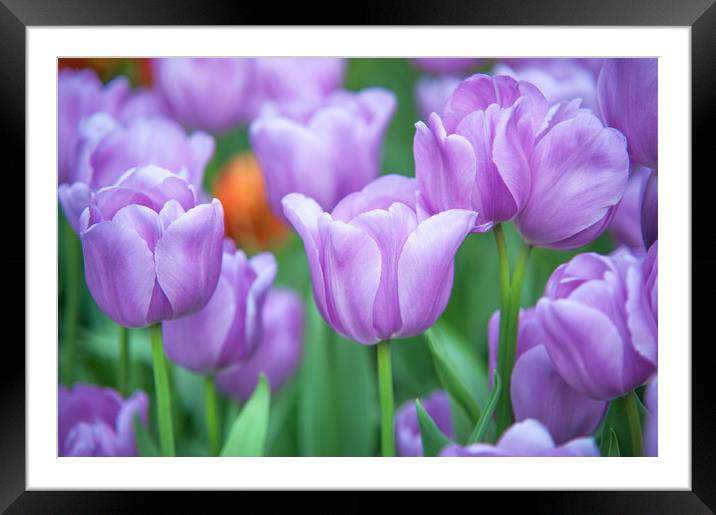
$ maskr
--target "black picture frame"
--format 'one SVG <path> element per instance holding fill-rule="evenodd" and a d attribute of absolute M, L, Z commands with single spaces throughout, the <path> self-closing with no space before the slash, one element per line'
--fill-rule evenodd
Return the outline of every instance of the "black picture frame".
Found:
<path fill-rule="evenodd" d="M 691 26 L 692 60 L 692 168 L 708 175 L 714 169 L 709 150 L 713 145 L 707 127 L 712 124 L 716 107 L 716 7 L 713 0 L 611 0 L 469 1 L 443 0 L 439 2 L 383 2 L 353 10 L 323 11 L 323 15 L 333 18 L 322 23 L 340 25 L 522 25 Z M 25 211 L 24 199 L 31 195 L 19 170 L 25 170 L 25 31 L 28 26 L 58 25 L 200 25 L 295 24 L 300 17 L 312 25 L 322 22 L 308 12 L 305 2 L 278 8 L 260 3 L 177 0 L 130 0 L 107 2 L 92 0 L 0 0 L 0 68 L 5 76 L 0 81 L 0 124 L 3 144 L 4 184 L 9 190 L 4 199 L 19 201 L 9 212 Z M 694 331 L 692 351 L 692 491 L 603 492 L 450 493 L 478 509 L 494 502 L 528 502 L 532 513 L 712 513 L 716 508 L 716 431 L 714 395 L 710 383 L 712 362 L 708 355 L 713 336 L 697 339 Z M 6 332 L 0 388 L 0 510 L 8 509 L 7 513 L 98 513 L 145 512 L 149 493 L 103 492 L 25 492 L 25 349 Z M 711 217 L 708 187 L 692 187 L 692 235 L 702 234 L 702 242 L 692 238 L 692 300 L 692 329 L 705 328 L 711 306 L 707 294 L 716 287 L 716 255 L 703 240 Z M 25 227 L 19 225 L 17 213 L 11 217 L 16 234 L 5 231 L 6 245 L 16 250 L 4 252 L 14 269 L 25 263 Z M 350 502 L 340 500 L 341 511 L 364 511 L 374 505 L 368 496 L 353 493 Z M 168 493 L 152 494 L 167 512 L 169 503 L 181 506 L 181 513 L 188 511 L 187 496 Z M 262 493 L 248 496 L 254 503 L 259 496 L 267 509 L 285 497 Z M 426 506 L 423 494 L 413 492 L 401 501 Z M 216 493 L 234 503 L 240 494 L 245 507 L 246 493 Z M 301 497 L 309 504 L 317 502 L 310 493 Z M 21 310 L 19 301 L 6 304 Z M 689 342 L 667 342 L 670 346 Z"/>

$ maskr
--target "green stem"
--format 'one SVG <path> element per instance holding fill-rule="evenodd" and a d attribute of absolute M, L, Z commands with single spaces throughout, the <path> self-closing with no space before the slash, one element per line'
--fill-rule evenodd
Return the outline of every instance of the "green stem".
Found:
<path fill-rule="evenodd" d="M 394 407 L 393 386 L 389 340 L 385 340 L 378 343 L 377 350 L 378 377 L 381 412 L 381 444 L 382 452 L 384 457 L 391 457 L 395 456 L 394 430 Z"/>
<path fill-rule="evenodd" d="M 214 375 L 207 375 L 204 379 L 205 409 L 205 413 L 207 428 L 210 451 L 212 456 L 218 456 L 220 451 L 220 446 L 219 419 L 217 407 L 217 400 Z"/>
<path fill-rule="evenodd" d="M 126 397 L 129 393 L 129 329 L 119 325 L 119 349 L 118 372 L 118 389 L 121 394 Z"/>
<path fill-rule="evenodd" d="M 510 396 L 511 375 L 516 356 L 520 304 L 523 285 L 527 266 L 532 246 L 527 244 L 523 244 L 513 271 L 510 289 L 510 296 L 508 304 L 508 311 L 507 324 L 505 330 L 506 335 L 504 343 L 505 348 L 503 366 L 499 369 L 503 384 L 503 394 L 500 398 L 501 402 L 498 406 L 497 417 L 498 436 L 512 424 L 513 418 Z"/>
<path fill-rule="evenodd" d="M 501 302 L 498 344 L 498 349 L 497 366 L 500 376 L 504 377 L 508 370 L 508 362 L 507 327 L 509 318 L 510 284 L 510 279 L 509 260 L 504 233 L 501 224 L 497 224 L 493 230 L 497 247 L 499 263 L 500 295 Z M 498 398 L 498 402 L 496 410 L 496 416 L 498 421 L 506 418 L 506 413 L 510 410 L 509 399 L 509 390 L 503 389 Z"/>
<path fill-rule="evenodd" d="M 63 341 L 67 348 L 67 363 L 65 383 L 71 386 L 74 382 L 76 376 L 77 360 L 77 328 L 79 312 L 81 277 L 82 273 L 81 250 L 79 240 L 69 223 L 65 220 L 66 262 L 66 290 L 63 335 Z"/>
<path fill-rule="evenodd" d="M 637 457 L 642 456 L 642 436 L 641 423 L 637 405 L 636 392 L 634 391 L 625 396 L 624 400 L 629 431 L 632 444 L 633 455 Z"/>
<path fill-rule="evenodd" d="M 150 326 L 151 347 L 157 408 L 158 412 L 158 421 L 160 446 L 162 456 L 175 456 L 173 425 L 169 393 L 169 384 L 166 363 L 162 346 L 162 338 L 161 325 L 156 325 Z"/>

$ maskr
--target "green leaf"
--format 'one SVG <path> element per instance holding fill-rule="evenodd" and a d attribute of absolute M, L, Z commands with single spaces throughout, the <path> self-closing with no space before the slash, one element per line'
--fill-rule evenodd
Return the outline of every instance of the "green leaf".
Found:
<path fill-rule="evenodd" d="M 324 322 L 316 306 L 310 293 L 305 302 L 307 313 L 304 355 L 299 378 L 297 434 L 300 456 L 336 456 L 338 452 L 338 437 L 335 396 L 331 350 L 328 326 Z"/>
<path fill-rule="evenodd" d="M 632 457 L 636 455 L 633 448 L 626 407 L 626 401 L 625 397 L 620 397 L 611 401 L 608 406 L 607 413 L 602 423 L 600 447 L 601 454 L 604 456 L 608 455 L 609 450 L 610 436 L 609 431 L 611 430 L 615 432 L 619 444 L 620 456 Z M 647 411 L 642 403 L 637 400 L 637 408 L 642 425 L 647 416 Z"/>
<path fill-rule="evenodd" d="M 494 386 L 481 415 L 480 419 L 476 425 L 473 432 L 470 437 L 468 443 L 471 444 L 476 442 L 483 441 L 490 422 L 497 405 L 502 388 L 502 380 L 497 370 L 494 371 Z"/>
<path fill-rule="evenodd" d="M 236 419 L 221 452 L 220 456 L 263 456 L 268 429 L 270 398 L 270 389 L 265 375 L 261 374 L 257 387 L 249 400 Z"/>
<path fill-rule="evenodd" d="M 133 422 L 134 429 L 137 448 L 138 456 L 143 457 L 156 457 L 160 456 L 158 449 L 150 434 L 148 432 L 138 415 L 135 415 Z"/>
<path fill-rule="evenodd" d="M 609 427 L 609 435 L 608 440 L 609 442 L 606 455 L 608 457 L 620 457 L 621 455 L 620 451 L 618 438 L 616 433 L 612 427 Z"/>
<path fill-rule="evenodd" d="M 418 420 L 420 428 L 424 457 L 434 457 L 438 456 L 443 447 L 450 443 L 448 438 L 442 433 L 433 420 L 424 408 L 418 399 L 415 400 Z"/>
<path fill-rule="evenodd" d="M 470 419 L 470 423 L 473 428 L 482 414 L 477 402 L 485 402 L 487 397 L 487 384 L 485 366 L 477 354 L 458 333 L 450 328 L 446 322 L 440 321 L 426 333 L 430 349 L 432 353 L 437 374 L 443 386 L 451 396 L 462 408 Z"/>

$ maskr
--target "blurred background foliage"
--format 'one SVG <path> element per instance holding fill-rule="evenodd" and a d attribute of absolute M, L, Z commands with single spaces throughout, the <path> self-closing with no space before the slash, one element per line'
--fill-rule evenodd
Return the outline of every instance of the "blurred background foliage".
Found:
<path fill-rule="evenodd" d="M 292 231 L 271 249 L 278 261 L 277 285 L 291 288 L 305 296 L 306 330 L 302 363 L 296 376 L 272 398 L 266 454 L 274 456 L 378 456 L 379 407 L 376 383 L 375 348 L 347 341 L 330 330 L 318 314 L 310 289 L 310 276 L 302 242 Z M 452 296 L 442 319 L 464 341 L 458 361 L 474 364 L 472 392 L 478 399 L 486 393 L 487 326 L 490 316 L 499 306 L 498 261 L 493 234 L 470 234 L 457 254 Z M 406 59 L 348 59 L 345 87 L 351 91 L 381 85 L 397 94 L 398 108 L 386 134 L 381 172 L 414 176 L 413 143 L 415 124 L 420 119 L 414 97 L 415 84 L 421 75 Z M 76 381 L 116 387 L 119 328 L 96 307 L 81 276 L 75 279 L 83 282 L 79 302 L 78 355 Z M 207 436 L 204 422 L 203 377 L 169 363 L 171 390 L 178 456 L 199 456 L 207 454 Z M 396 408 L 406 401 L 422 398 L 441 386 L 425 336 L 395 341 L 392 346 Z M 547 279 L 556 267 L 582 251 L 610 252 L 616 245 L 607 233 L 586 247 L 567 252 L 536 248 L 532 252 L 522 295 L 522 306 L 532 306 L 540 297 Z M 67 363 L 67 346 L 63 344 L 63 315 L 67 305 L 65 284 L 72 278 L 67 266 L 68 252 L 82 252 L 78 241 L 58 207 L 59 255 L 59 381 L 66 382 L 63 364 Z M 80 67 L 93 66 L 105 82 L 122 73 L 137 87 L 152 81 L 146 59 L 78 60 L 61 61 L 60 66 Z M 130 330 L 130 390 L 143 389 L 152 397 L 154 391 L 148 329 Z M 206 170 L 205 187 L 212 194 L 223 166 L 238 154 L 251 151 L 246 126 L 218 136 L 216 151 Z M 225 437 L 240 407 L 234 401 L 220 396 L 220 413 Z M 453 409 L 458 442 L 466 438 L 470 428 L 460 409 Z M 517 257 L 520 240 L 515 230 L 507 223 L 505 230 L 511 260 Z M 150 400 L 150 432 L 156 435 L 156 412 Z"/>

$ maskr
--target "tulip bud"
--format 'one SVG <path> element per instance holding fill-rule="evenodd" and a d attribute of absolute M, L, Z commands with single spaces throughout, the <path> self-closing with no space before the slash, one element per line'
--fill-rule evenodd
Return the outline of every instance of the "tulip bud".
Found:
<path fill-rule="evenodd" d="M 477 443 L 465 447 L 455 444 L 449 445 L 442 450 L 440 457 L 545 457 L 549 456 L 560 457 L 596 457 L 600 455 L 593 438 L 580 438 L 572 440 L 560 446 L 556 445 L 546 428 L 536 420 L 528 419 L 511 426 L 502 436 L 496 445 Z"/>
<path fill-rule="evenodd" d="M 300 297 L 291 291 L 284 289 L 274 289 L 269 292 L 262 311 L 263 328 L 260 342 L 256 351 L 248 360 L 221 373 L 216 377 L 217 387 L 225 394 L 236 398 L 246 403 L 255 389 L 261 374 L 265 374 L 274 395 L 284 385 L 295 372 L 299 364 L 303 346 L 304 310 Z"/>
<path fill-rule="evenodd" d="M 101 189 L 93 195 L 89 207 L 83 211 L 80 221 L 80 234 L 84 256 L 86 283 L 97 305 L 115 322 L 126 327 L 141 327 L 189 314 L 206 306 L 216 287 L 221 267 L 223 232 L 223 210 L 218 200 L 197 205 L 195 189 L 181 177 L 167 170 L 153 166 L 130 169 L 114 185 Z"/>
<path fill-rule="evenodd" d="M 122 457 L 137 456 L 134 427 L 134 419 L 137 415 L 146 427 L 148 420 L 148 397 L 143 391 L 137 391 L 126 400 L 111 388 L 102 388 L 94 385 L 76 384 L 71 390 L 63 385 L 59 385 L 58 400 L 58 455 L 62 457 L 67 456 L 99 456 Z"/>
<path fill-rule="evenodd" d="M 212 374 L 249 358 L 255 351 L 261 338 L 261 319 L 264 302 L 276 275 L 276 260 L 270 253 L 260 254 L 250 259 L 229 240 L 225 240 L 219 281 L 209 302 L 200 310 L 184 317 L 164 321 L 162 327 L 165 353 L 172 361 L 186 368 L 199 373 Z"/>
<path fill-rule="evenodd" d="M 476 213 L 465 210 L 450 210 L 425 218 L 417 210 L 415 180 L 395 175 L 388 175 L 375 180 L 360 191 L 345 197 L 329 215 L 313 200 L 299 193 L 287 195 L 283 201 L 285 214 L 303 240 L 311 272 L 314 296 L 319 310 L 326 321 L 341 335 L 365 344 L 374 344 L 382 340 L 415 336 L 432 326 L 446 307 L 452 287 L 455 254 L 474 223 Z"/>

